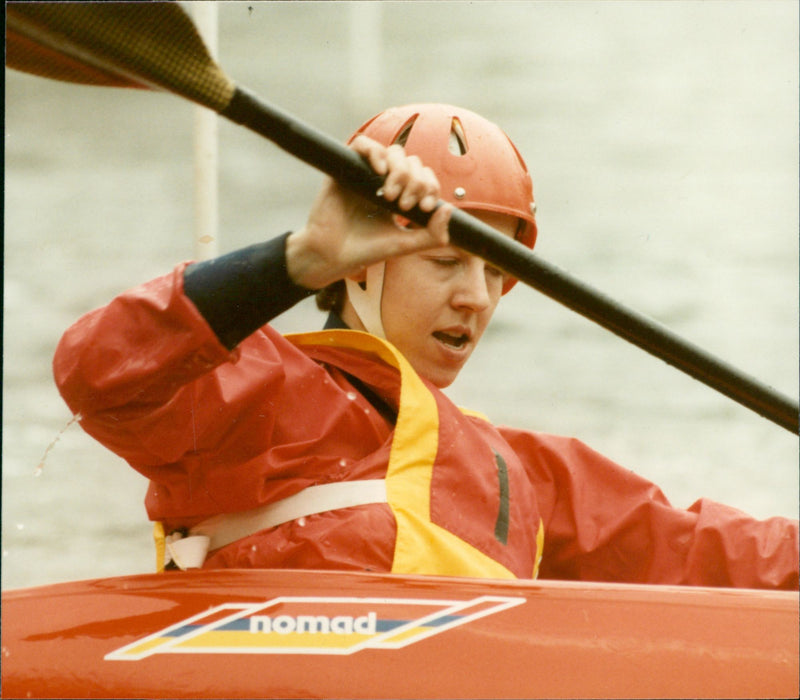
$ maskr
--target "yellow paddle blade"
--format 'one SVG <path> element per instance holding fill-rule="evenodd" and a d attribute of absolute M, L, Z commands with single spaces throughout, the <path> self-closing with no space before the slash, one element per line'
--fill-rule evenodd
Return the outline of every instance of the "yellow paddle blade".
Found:
<path fill-rule="evenodd" d="M 12 68 L 53 79 L 95 85 L 149 88 L 170 91 L 218 112 L 228 105 L 235 91 L 235 85 L 214 62 L 191 20 L 176 2 L 10 2 L 6 4 L 7 20 L 7 65 Z"/>

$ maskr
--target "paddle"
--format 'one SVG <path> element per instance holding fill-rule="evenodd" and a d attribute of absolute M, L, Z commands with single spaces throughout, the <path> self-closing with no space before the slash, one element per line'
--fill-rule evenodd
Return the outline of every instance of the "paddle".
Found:
<path fill-rule="evenodd" d="M 190 19 L 176 3 L 128 2 L 60 3 L 7 3 L 7 63 L 10 67 L 47 77 L 74 82 L 165 90 L 195 102 L 265 137 L 289 153 L 338 180 L 378 205 L 394 208 L 374 195 L 382 182 L 355 153 L 337 141 L 238 86 L 213 61 Z M 538 258 L 527 248 L 458 209 L 450 220 L 450 238 L 455 245 L 483 258 L 518 279 L 795 434 L 800 420 L 798 403 L 685 340 L 653 320 L 622 305 L 555 266 Z M 417 209 L 402 214 L 424 226 L 429 215 Z"/>

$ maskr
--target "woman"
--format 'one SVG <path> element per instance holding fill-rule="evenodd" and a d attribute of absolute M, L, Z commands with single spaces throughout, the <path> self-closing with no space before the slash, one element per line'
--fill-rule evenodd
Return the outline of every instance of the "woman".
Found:
<path fill-rule="evenodd" d="M 454 204 L 532 247 L 537 237 L 531 180 L 521 156 L 501 129 L 470 111 L 446 105 L 413 105 L 383 112 L 358 129 L 350 144 L 385 180 L 380 194 L 406 211 L 416 206 L 433 214 L 426 229 L 412 226 L 400 216 L 386 214 L 330 181 L 323 186 L 302 229 L 208 262 L 178 266 L 172 273 L 126 293 L 78 321 L 63 337 L 53 362 L 59 390 L 86 430 L 151 480 L 145 506 L 156 524 L 159 563 L 173 566 L 323 568 L 503 578 L 542 576 L 585 580 L 792 588 L 798 586 L 798 524 L 781 517 L 759 522 L 731 508 L 702 499 L 687 510 L 674 509 L 656 487 L 572 439 L 492 426 L 484 417 L 457 409 L 444 394 L 480 339 L 500 298 L 515 283 L 499 270 L 447 243 L 447 221 Z M 267 325 L 270 320 L 314 292 L 330 315 L 324 331 L 284 337 Z"/>

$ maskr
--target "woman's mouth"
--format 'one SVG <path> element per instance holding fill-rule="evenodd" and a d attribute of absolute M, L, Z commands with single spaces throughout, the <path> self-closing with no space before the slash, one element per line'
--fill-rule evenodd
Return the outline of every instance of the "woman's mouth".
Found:
<path fill-rule="evenodd" d="M 442 331 L 436 331 L 432 334 L 435 338 L 445 345 L 455 349 L 461 349 L 469 342 L 469 335 L 466 333 L 457 333 Z"/>

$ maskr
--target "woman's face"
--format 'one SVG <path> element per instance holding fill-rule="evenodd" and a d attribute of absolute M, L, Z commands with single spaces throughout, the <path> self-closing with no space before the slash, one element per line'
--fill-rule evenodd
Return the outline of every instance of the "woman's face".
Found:
<path fill-rule="evenodd" d="M 500 299 L 504 282 L 504 274 L 481 259 L 451 245 L 387 260 L 385 268 L 381 312 L 386 338 L 398 348 L 419 374 L 441 389 L 451 384 L 472 353 L 486 328 Z M 512 238 L 516 232 L 517 220 L 510 216 L 480 212 L 477 217 Z"/>

